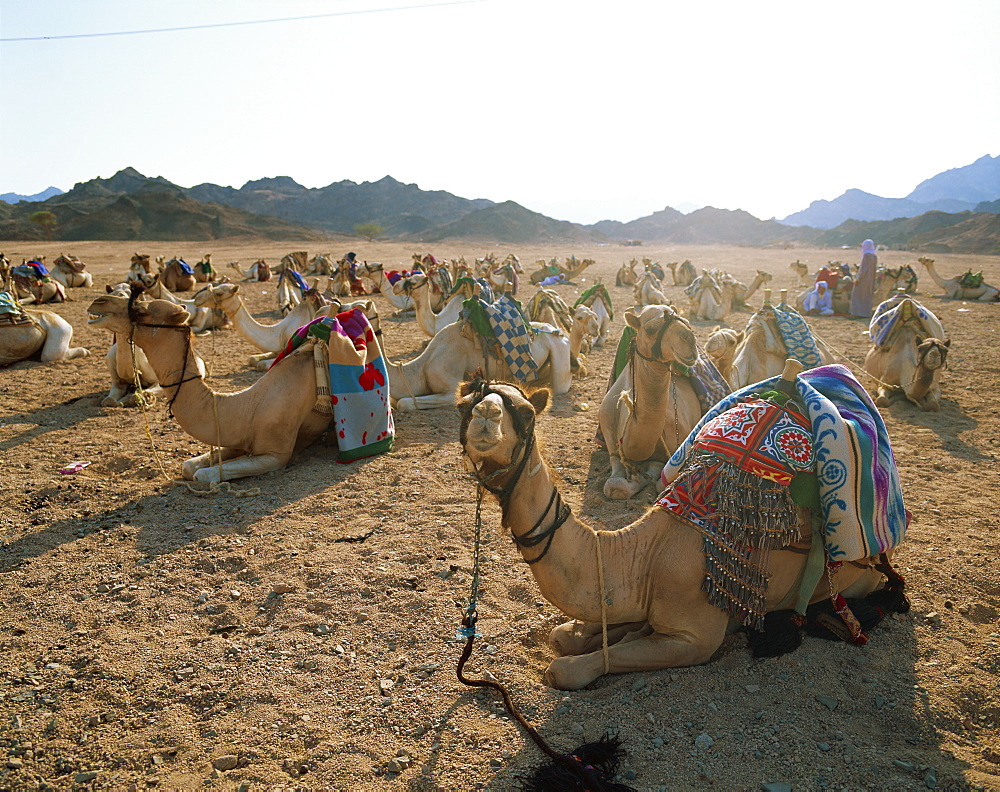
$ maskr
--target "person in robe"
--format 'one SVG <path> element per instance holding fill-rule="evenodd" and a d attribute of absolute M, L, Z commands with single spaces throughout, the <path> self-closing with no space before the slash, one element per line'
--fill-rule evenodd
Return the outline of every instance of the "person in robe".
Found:
<path fill-rule="evenodd" d="M 814 287 L 805 297 L 803 303 L 803 307 L 806 314 L 814 316 L 819 315 L 828 316 L 834 314 L 832 299 L 832 294 L 825 281 L 817 281 Z"/>
<path fill-rule="evenodd" d="M 874 295 L 877 264 L 877 258 L 875 244 L 871 239 L 866 239 L 862 245 L 862 255 L 860 267 L 855 278 L 851 298 L 851 315 L 859 317 L 870 318 L 873 311 L 872 303 Z"/>

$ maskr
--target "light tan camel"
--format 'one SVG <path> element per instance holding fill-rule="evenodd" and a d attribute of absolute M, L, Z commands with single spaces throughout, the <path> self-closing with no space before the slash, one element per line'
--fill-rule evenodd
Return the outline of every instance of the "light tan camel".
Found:
<path fill-rule="evenodd" d="M 599 413 L 599 424 L 609 455 L 611 470 L 603 492 L 610 499 L 631 498 L 652 481 L 656 481 L 666 461 L 700 419 L 703 412 L 689 378 L 681 370 L 696 363 L 698 355 L 695 337 L 688 322 L 667 305 L 653 305 L 640 308 L 628 308 L 624 314 L 625 322 L 636 331 L 634 354 L 604 396 Z"/>
<path fill-rule="evenodd" d="M 70 347 L 73 333 L 71 324 L 54 312 L 30 310 L 24 312 L 29 320 L 26 324 L 0 323 L 0 367 L 7 366 L 25 360 L 36 358 L 45 363 L 60 360 L 69 360 L 89 356 L 91 351 L 82 347 Z"/>
<path fill-rule="evenodd" d="M 133 407 L 138 405 L 136 382 L 138 374 L 138 384 L 141 388 L 148 403 L 154 402 L 161 394 L 159 382 L 142 349 L 126 343 L 119 344 L 115 337 L 104 359 L 111 378 L 111 387 L 108 394 L 101 402 L 102 407 Z M 127 298 L 131 295 L 131 286 L 128 282 L 106 286 L 107 293 Z"/>
<path fill-rule="evenodd" d="M 708 270 L 702 269 L 702 274 L 689 284 L 686 290 L 689 301 L 688 313 L 692 320 L 703 320 L 724 321 L 732 310 L 733 301 L 736 288 L 733 281 L 720 281 L 718 270 Z"/>
<path fill-rule="evenodd" d="M 907 264 L 894 269 L 892 268 L 879 267 L 876 272 L 875 288 L 872 303 L 877 306 L 899 292 L 911 294 L 916 292 L 918 283 L 918 276 L 911 266 Z"/>
<path fill-rule="evenodd" d="M 477 371 L 500 373 L 509 379 L 509 371 L 505 363 L 485 354 L 479 339 L 462 331 L 464 323 L 456 322 L 445 327 L 433 337 L 419 356 L 405 363 L 389 363 L 390 397 L 394 409 L 402 411 L 451 406 L 454 402 L 454 394 L 459 384 Z M 531 323 L 535 333 L 530 343 L 530 350 L 539 372 L 539 382 L 548 381 L 556 394 L 568 393 L 572 378 L 569 341 L 566 335 L 553 326 L 539 323 Z"/>
<path fill-rule="evenodd" d="M 129 339 L 145 351 L 180 427 L 197 440 L 211 446 L 221 446 L 221 480 L 229 480 L 258 475 L 285 467 L 292 456 L 320 436 L 330 422 L 330 415 L 313 410 L 317 403 L 317 386 L 312 345 L 304 345 L 248 388 L 235 393 L 214 393 L 205 383 L 199 371 L 198 358 L 187 321 L 189 314 L 181 307 L 163 300 L 130 303 L 128 298 L 108 294 L 95 300 L 88 310 L 91 325 L 116 333 L 116 338 Z M 182 466 L 183 477 L 204 482 L 220 481 L 219 452 L 210 452 L 188 459 Z"/>
<path fill-rule="evenodd" d="M 308 262 L 303 274 L 307 275 L 324 276 L 332 276 L 335 268 L 333 262 L 332 253 L 320 253 L 312 257 Z"/>
<path fill-rule="evenodd" d="M 636 306 L 661 305 L 669 305 L 670 301 L 666 298 L 661 289 L 661 282 L 654 272 L 646 270 L 639 278 L 633 287 L 633 301 Z"/>
<path fill-rule="evenodd" d="M 370 262 L 365 261 L 361 266 L 366 274 L 374 283 L 377 291 L 383 296 L 400 312 L 415 311 L 414 303 L 411 297 L 405 294 L 396 294 L 384 271 L 384 265 L 379 262 Z"/>
<path fill-rule="evenodd" d="M 917 261 L 926 268 L 931 279 L 944 291 L 947 298 L 960 300 L 990 302 L 1000 300 L 1000 290 L 982 281 L 976 286 L 963 285 L 963 281 L 969 283 L 970 277 L 977 277 L 970 272 L 945 280 L 938 274 L 934 265 L 934 260 L 926 257 L 921 257 Z"/>
<path fill-rule="evenodd" d="M 635 522 L 617 531 L 597 531 L 578 519 L 558 495 L 558 481 L 541 454 L 535 435 L 535 421 L 549 400 L 545 390 L 526 395 L 507 383 L 464 383 L 458 393 L 458 406 L 462 416 L 460 435 L 467 470 L 499 496 L 503 526 L 510 531 L 544 598 L 573 620 L 553 629 L 549 643 L 560 656 L 544 672 L 545 683 L 558 689 L 579 690 L 606 673 L 623 673 L 708 663 L 728 633 L 738 626 L 725 611 L 711 604 L 703 587 L 706 575 L 705 537 L 693 524 L 665 509 L 653 508 Z M 769 551 L 765 565 L 768 582 L 765 607 L 769 612 L 794 598 L 807 555 L 783 549 Z M 862 597 L 881 587 L 882 574 L 865 565 L 844 564 L 836 574 L 836 585 L 845 597 Z M 812 593 L 809 602 L 819 602 L 831 595 L 827 571 Z M 804 546 L 813 529 L 807 513 L 799 512 Z M 607 624 L 607 667 L 602 649 L 602 623 Z"/>
<path fill-rule="evenodd" d="M 174 258 L 162 265 L 159 275 L 161 283 L 170 291 L 176 293 L 189 291 L 193 289 L 197 281 L 195 275 L 184 272 L 178 259 Z"/>
<path fill-rule="evenodd" d="M 269 266 L 264 259 L 258 259 L 250 266 L 246 272 L 242 270 L 238 261 L 233 261 L 229 262 L 228 266 L 236 271 L 244 281 L 263 282 L 268 282 L 271 278 L 271 271 Z"/>
<path fill-rule="evenodd" d="M 126 276 L 126 283 L 141 282 L 144 275 L 147 275 L 152 273 L 150 258 L 149 254 L 142 254 L 135 252 L 131 258 L 130 268 Z"/>
<path fill-rule="evenodd" d="M 887 407 L 905 398 L 926 411 L 939 411 L 941 394 L 940 381 L 951 343 L 937 317 L 921 316 L 917 313 L 918 302 L 906 297 L 898 304 L 899 318 L 882 345 L 873 345 L 868 351 L 864 364 L 865 370 L 879 381 L 876 406 Z"/>
<path fill-rule="evenodd" d="M 743 337 L 737 349 L 728 380 L 735 390 L 777 375 L 781 373 L 789 354 L 777 325 L 770 301 L 769 290 L 765 290 L 765 301 L 763 307 L 749 319 L 743 333 Z M 821 358 L 817 365 L 835 362 L 835 355 L 818 336 L 813 336 Z"/>
<path fill-rule="evenodd" d="M 707 355 L 711 358 L 716 367 L 726 380 L 732 386 L 733 373 L 732 369 L 737 349 L 744 336 L 743 330 L 738 332 L 730 328 L 716 327 L 706 341 L 704 348 Z"/>
<path fill-rule="evenodd" d="M 55 260 L 50 274 L 53 279 L 61 283 L 65 288 L 76 287 L 89 287 L 93 285 L 93 275 L 86 271 L 86 266 L 77 256 L 60 254 Z"/>
<path fill-rule="evenodd" d="M 749 287 L 736 280 L 730 275 L 726 274 L 726 278 L 731 279 L 734 287 L 733 300 L 733 305 L 740 307 L 748 307 L 748 300 L 763 286 L 769 283 L 773 280 L 773 276 L 768 272 L 758 269 Z"/>
<path fill-rule="evenodd" d="M 809 269 L 807 264 L 797 259 L 796 261 L 789 264 L 789 268 L 799 277 L 800 285 L 804 286 L 812 284 L 812 279 L 809 273 Z"/>
<path fill-rule="evenodd" d="M 412 299 L 418 325 L 425 335 L 432 338 L 446 326 L 458 320 L 466 295 L 459 293 L 452 296 L 439 313 L 431 308 L 430 279 L 424 272 L 416 272 L 407 277 L 401 278 L 392 285 L 392 290 L 395 295 L 406 295 Z"/>
<path fill-rule="evenodd" d="M 38 276 L 38 270 L 30 266 L 29 262 L 22 260 L 22 265 L 18 267 L 12 267 L 6 257 L 0 254 L 0 268 L 4 268 L 3 282 L 8 284 L 7 287 L 22 305 L 32 304 L 39 305 L 47 303 L 63 302 L 68 299 L 65 288 L 63 283 L 51 276 Z M 44 266 L 44 255 L 33 259 Z"/>
<path fill-rule="evenodd" d="M 587 377 L 584 354 L 590 350 L 591 340 L 599 334 L 600 327 L 598 318 L 595 312 L 585 305 L 581 304 L 574 309 L 569 336 L 571 370 L 574 377 Z"/>
<path fill-rule="evenodd" d="M 309 322 L 328 306 L 324 299 L 314 290 L 307 292 L 306 299 L 300 303 L 278 323 L 270 325 L 261 324 L 248 312 L 243 302 L 239 285 L 224 283 L 206 288 L 196 294 L 195 301 L 196 307 L 208 310 L 221 310 L 241 336 L 265 354 L 250 356 L 248 364 L 266 371 L 274 357 L 284 349 L 295 330 Z"/>
<path fill-rule="evenodd" d="M 680 264 L 676 262 L 669 262 L 666 266 L 670 269 L 673 279 L 673 285 L 678 286 L 688 286 L 694 281 L 697 275 L 696 271 L 690 260 L 686 260 Z"/>
<path fill-rule="evenodd" d="M 542 322 L 553 325 L 568 333 L 573 327 L 573 312 L 563 298 L 555 290 L 541 286 L 527 303 L 527 314 L 531 321 Z"/>
<path fill-rule="evenodd" d="M 307 251 L 294 251 L 282 257 L 278 265 L 272 268 L 273 274 L 279 274 L 287 269 L 293 269 L 300 273 L 308 267 L 308 256 Z"/>
<path fill-rule="evenodd" d="M 159 274 L 155 275 L 143 275 L 139 282 L 143 285 L 145 299 L 163 299 L 181 306 L 191 314 L 190 324 L 195 334 L 202 335 L 214 329 L 218 329 L 228 326 L 229 322 L 224 313 L 218 310 L 213 310 L 197 304 L 195 298 L 186 300 L 179 297 L 164 286 Z M 109 287 L 109 293 L 127 296 L 127 291 L 121 292 L 117 286 L 112 291 Z M 205 286 L 202 291 L 209 287 Z"/>

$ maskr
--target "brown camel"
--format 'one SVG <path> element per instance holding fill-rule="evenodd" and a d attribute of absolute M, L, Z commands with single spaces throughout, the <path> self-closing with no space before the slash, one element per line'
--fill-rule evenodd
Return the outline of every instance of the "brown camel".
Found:
<path fill-rule="evenodd" d="M 701 418 L 703 411 L 689 378 L 677 372 L 697 362 L 698 352 L 694 335 L 688 322 L 667 305 L 654 305 L 641 308 L 628 308 L 624 315 L 626 323 L 636 331 L 635 353 L 605 394 L 599 412 L 600 429 L 608 449 L 611 467 L 610 475 L 604 486 L 604 494 L 611 499 L 631 498 L 652 481 L 656 481 L 665 462 Z"/>
<path fill-rule="evenodd" d="M 729 328 L 715 327 L 704 345 L 705 352 L 713 361 L 719 371 L 732 386 L 732 367 L 738 347 L 743 338 L 743 331 L 738 332 Z"/>
<path fill-rule="evenodd" d="M 462 416 L 460 439 L 467 469 L 500 500 L 503 526 L 510 531 L 544 598 L 574 620 L 553 629 L 549 642 L 560 656 L 544 671 L 545 682 L 558 689 L 579 690 L 606 673 L 624 673 L 707 663 L 737 622 L 710 601 L 704 587 L 706 578 L 705 537 L 695 524 L 660 507 L 648 511 L 635 522 L 617 531 L 597 531 L 576 517 L 558 494 L 558 482 L 541 454 L 535 435 L 535 421 L 549 400 L 545 390 L 526 395 L 512 384 L 465 382 L 458 392 L 458 406 Z M 764 571 L 767 581 L 765 611 L 775 610 L 796 595 L 807 555 L 780 548 L 765 554 Z M 836 585 L 845 597 L 865 596 L 881 585 L 881 573 L 866 565 L 844 564 L 836 574 Z M 808 599 L 816 603 L 831 595 L 827 570 Z M 799 512 L 803 540 L 795 547 L 807 547 L 813 527 L 806 511 Z M 607 652 L 602 651 L 602 624 L 607 626 Z"/>
<path fill-rule="evenodd" d="M 690 260 L 686 260 L 682 263 L 674 262 L 669 262 L 666 266 L 670 269 L 673 279 L 673 285 L 678 286 L 688 286 L 694 281 L 697 275 L 696 271 Z"/>
<path fill-rule="evenodd" d="M 317 386 L 312 346 L 306 344 L 246 389 L 233 393 L 215 393 L 204 383 L 188 322 L 189 314 L 182 307 L 160 299 L 145 303 L 115 295 L 107 295 L 97 298 L 88 309 L 91 324 L 115 333 L 117 338 L 130 340 L 144 351 L 161 384 L 162 391 L 181 427 L 198 441 L 221 448 L 221 472 L 219 451 L 210 451 L 185 461 L 181 470 L 186 479 L 211 482 L 241 478 L 284 468 L 294 454 L 318 438 L 330 422 L 330 414 L 316 412 Z"/>
<path fill-rule="evenodd" d="M 162 269 L 159 274 L 161 283 L 170 291 L 174 293 L 185 292 L 192 290 L 197 282 L 195 275 L 186 273 L 182 267 L 178 259 L 174 258 L 162 265 Z"/>

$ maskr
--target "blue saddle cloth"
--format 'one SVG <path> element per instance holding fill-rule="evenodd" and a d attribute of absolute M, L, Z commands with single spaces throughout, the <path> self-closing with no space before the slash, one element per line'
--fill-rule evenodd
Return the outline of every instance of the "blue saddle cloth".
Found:
<path fill-rule="evenodd" d="M 181 270 L 187 275 L 194 275 L 194 271 L 191 265 L 184 260 L 179 258 L 175 259 Z"/>

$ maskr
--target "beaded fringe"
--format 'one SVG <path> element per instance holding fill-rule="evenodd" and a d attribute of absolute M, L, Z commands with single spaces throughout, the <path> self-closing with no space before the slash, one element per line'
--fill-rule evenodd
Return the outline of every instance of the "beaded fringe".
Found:
<path fill-rule="evenodd" d="M 710 603 L 726 611 L 743 625 L 758 630 L 762 630 L 768 588 L 767 557 L 770 550 L 779 549 L 797 540 L 800 534 L 797 511 L 787 486 L 756 476 L 707 451 L 693 450 L 674 483 L 687 488 L 711 515 L 699 522 L 705 537 L 706 577 L 702 588 L 708 595 Z"/>

